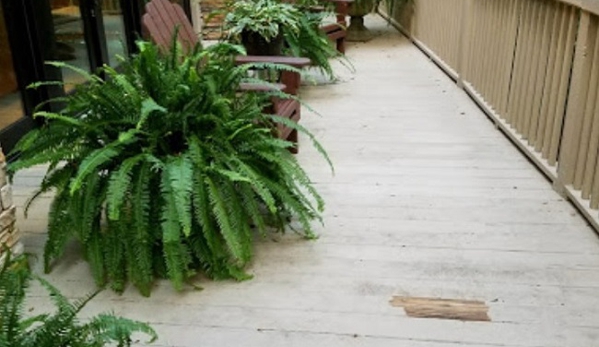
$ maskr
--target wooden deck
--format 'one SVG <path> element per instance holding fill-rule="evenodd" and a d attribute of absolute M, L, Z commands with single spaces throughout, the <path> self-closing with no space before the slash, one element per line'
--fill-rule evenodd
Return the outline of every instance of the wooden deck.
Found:
<path fill-rule="evenodd" d="M 303 98 L 323 116 L 317 116 L 304 111 L 302 122 L 320 138 L 335 162 L 335 177 L 303 137 L 299 158 L 314 178 L 328 203 L 324 227 L 319 227 L 320 240 L 307 242 L 291 234 L 258 243 L 255 262 L 249 269 L 255 279 L 242 283 L 201 281 L 204 290 L 175 293 L 168 283 L 160 283 L 151 298 L 141 298 L 134 289 L 121 296 L 105 290 L 89 305 L 88 313 L 108 310 L 152 323 L 160 336 L 157 346 L 215 347 L 228 346 L 328 346 L 448 347 L 453 346 L 590 347 L 599 345 L 599 238 L 572 206 L 553 191 L 549 183 L 487 119 L 462 91 L 403 37 L 373 15 L 366 22 L 381 35 L 367 44 L 349 44 L 348 53 L 358 71 L 354 74 L 341 70 L 341 82 L 332 85 L 304 87 Z M 490 323 L 408 317 L 402 307 L 393 307 L 389 302 L 394 296 L 483 301 L 489 308 Z M 74 298 L 95 290 L 86 265 L 74 251 L 47 278 Z M 20 219 L 27 251 L 39 253 L 43 244 L 47 203 L 38 203 L 27 220 Z M 22 203 L 39 179 L 40 169 L 21 173 L 15 181 L 15 199 Z M 38 312 L 46 307 L 37 287 L 29 305 Z"/>

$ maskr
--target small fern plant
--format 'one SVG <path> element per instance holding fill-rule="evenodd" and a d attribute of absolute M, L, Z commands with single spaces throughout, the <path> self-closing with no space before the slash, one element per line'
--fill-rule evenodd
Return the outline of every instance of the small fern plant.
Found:
<path fill-rule="evenodd" d="M 11 258 L 9 254 L 0 268 L 0 346 L 21 347 L 77 347 L 132 346 L 132 334 L 141 333 L 150 337 L 150 343 L 156 339 L 156 333 L 147 324 L 115 316 L 111 314 L 103 314 L 87 319 L 85 323 L 79 321 L 78 315 L 84 307 L 96 294 L 90 295 L 83 299 L 73 303 L 63 296 L 58 289 L 39 277 L 31 274 L 26 257 L 22 256 Z M 37 280 L 49 293 L 56 309 L 54 313 L 48 313 L 32 316 L 25 316 L 25 303 L 27 290 L 32 279 Z"/>
<path fill-rule="evenodd" d="M 248 70 L 255 68 L 285 68 L 262 64 L 236 66 L 234 57 L 243 51 L 241 47 L 223 43 L 206 48 L 199 47 L 185 56 L 175 43 L 167 54 L 148 42 L 139 42 L 139 54 L 123 61 L 121 73 L 104 66 L 105 80 L 70 67 L 87 77 L 88 83 L 78 86 L 76 92 L 59 101 L 67 106 L 59 113 L 37 112 L 34 116 L 46 119 L 45 125 L 28 133 L 15 147 L 20 157 L 8 167 L 11 174 L 34 165 L 48 164 L 47 172 L 35 197 L 49 191 L 56 193 L 49 212 L 48 238 L 44 252 L 45 270 L 49 271 L 53 262 L 62 256 L 66 243 L 73 239 L 80 243 L 98 287 L 107 284 L 120 293 L 130 281 L 145 295 L 149 295 L 155 278 L 167 277 L 178 290 L 199 270 L 212 278 L 248 278 L 242 269 L 252 259 L 252 238 L 255 231 L 263 235 L 274 228 L 284 230 L 292 217 L 306 237 L 313 237 L 311 222 L 319 219 L 325 204 L 289 149 L 293 144 L 273 136 L 273 123 L 280 123 L 306 133 L 327 160 L 326 153 L 310 133 L 293 121 L 261 112 L 270 101 L 268 93 L 240 92 L 241 83 L 263 83 L 248 78 Z"/>
<path fill-rule="evenodd" d="M 326 35 L 320 28 L 325 19 L 330 16 L 332 12 L 323 11 L 319 12 L 312 11 L 306 6 L 296 5 L 300 11 L 301 15 L 296 18 L 297 22 L 297 30 L 287 27 L 282 27 L 286 45 L 284 50 L 286 54 L 292 56 L 309 58 L 314 66 L 320 69 L 320 71 L 328 77 L 334 79 L 335 77 L 334 71 L 330 61 L 332 59 L 337 59 L 351 70 L 353 68 L 345 56 L 339 52 Z"/>

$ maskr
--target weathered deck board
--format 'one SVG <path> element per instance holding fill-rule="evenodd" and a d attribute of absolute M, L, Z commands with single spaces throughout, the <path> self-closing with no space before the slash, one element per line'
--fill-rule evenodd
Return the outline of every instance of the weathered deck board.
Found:
<path fill-rule="evenodd" d="M 323 116 L 317 116 L 304 109 L 303 124 L 310 128 L 328 149 L 335 164 L 336 176 L 302 137 L 299 158 L 310 173 L 328 203 L 324 226 L 319 228 L 320 240 L 307 242 L 291 235 L 258 242 L 255 260 L 249 270 L 256 278 L 242 283 L 201 281 L 204 290 L 175 293 L 165 281 L 158 284 L 151 298 L 142 298 L 132 289 L 121 296 L 103 291 L 85 312 L 90 313 L 108 310 L 153 323 L 161 337 L 157 346 L 329 346 L 453 347 L 458 346 L 503 346 L 542 347 L 595 346 L 599 340 L 599 239 L 574 209 L 554 192 L 547 181 L 440 70 L 424 57 L 416 48 L 376 17 L 370 16 L 367 22 L 381 35 L 370 43 L 349 45 L 348 54 L 357 69 L 356 75 L 341 70 L 341 82 L 331 85 L 306 87 L 302 90 L 304 99 Z M 392 307 L 388 301 L 395 295 L 484 301 L 490 308 L 491 322 L 463 322 L 407 317 L 402 309 Z M 73 250 L 48 278 L 73 298 L 94 290 L 86 265 Z M 33 208 L 29 219 L 19 221 L 28 251 L 42 252 L 49 197 Z M 15 201 L 22 205 L 39 180 L 40 168 L 21 173 L 15 180 Z M 38 287 L 34 289 L 30 304 L 37 312 L 47 307 Z"/>

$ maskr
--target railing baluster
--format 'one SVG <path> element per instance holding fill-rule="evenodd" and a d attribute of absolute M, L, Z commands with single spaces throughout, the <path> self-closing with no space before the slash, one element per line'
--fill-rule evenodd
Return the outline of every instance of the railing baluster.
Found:
<path fill-rule="evenodd" d="M 417 0 L 412 24 L 411 39 L 451 75 L 457 78 L 458 83 L 487 113 L 554 183 L 555 189 L 572 200 L 599 231 L 599 108 L 599 1 L 547 0 Z"/>
<path fill-rule="evenodd" d="M 596 106 L 598 102 L 599 80 L 599 34 L 597 28 L 597 21 L 593 20 L 593 30 L 591 30 L 589 37 L 589 43 L 594 46 L 588 48 L 594 52 L 591 58 L 592 65 L 589 86 L 586 99 L 585 112 L 585 118 L 591 119 L 592 125 L 589 130 L 589 146 L 588 153 L 585 159 L 585 166 L 582 185 L 582 198 L 586 199 L 590 199 L 591 187 L 593 182 L 595 166 L 597 158 L 597 152 L 599 148 L 599 115 L 596 111 Z"/>

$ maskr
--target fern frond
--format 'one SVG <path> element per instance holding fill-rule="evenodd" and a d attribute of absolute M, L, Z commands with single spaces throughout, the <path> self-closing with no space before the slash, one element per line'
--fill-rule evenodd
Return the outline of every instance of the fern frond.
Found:
<path fill-rule="evenodd" d="M 158 337 L 155 331 L 147 325 L 147 324 L 108 314 L 101 314 L 96 316 L 87 324 L 83 328 L 84 330 L 89 331 L 91 336 L 99 343 L 103 344 L 115 341 L 120 346 L 130 346 L 132 342 L 130 337 L 134 333 L 141 333 L 148 336 L 148 340 L 143 343 L 150 344 L 157 340 Z"/>
<path fill-rule="evenodd" d="M 222 235 L 233 258 L 238 261 L 245 258 L 245 253 L 242 244 L 243 240 L 242 235 L 238 230 L 234 230 L 229 219 L 229 212 L 226 205 L 225 199 L 221 192 L 217 187 L 214 181 L 209 177 L 205 178 L 208 190 L 208 196 L 214 217 L 218 224 Z"/>
<path fill-rule="evenodd" d="M 156 226 L 149 224 L 150 208 L 150 184 L 151 172 L 149 163 L 145 162 L 137 171 L 133 186 L 131 200 L 135 202 L 131 207 L 131 223 L 132 233 L 128 233 L 130 237 L 130 242 L 126 243 L 128 248 L 127 253 L 131 258 L 128 262 L 133 272 L 130 276 L 134 285 L 138 288 L 143 295 L 149 296 L 151 285 L 153 281 L 152 259 L 153 255 L 152 251 L 153 245 L 152 229 L 156 229 Z"/>
<path fill-rule="evenodd" d="M 145 155 L 140 154 L 124 160 L 118 169 L 112 172 L 108 184 L 106 201 L 108 209 L 108 217 L 112 220 L 117 220 L 120 215 L 120 210 L 124 200 L 125 196 L 129 189 L 131 182 L 133 169 L 144 160 L 146 159 Z"/>
<path fill-rule="evenodd" d="M 70 193 L 73 194 L 78 190 L 79 190 L 84 183 L 84 181 L 89 175 L 93 175 L 98 174 L 99 168 L 103 165 L 110 162 L 111 160 L 119 155 L 119 151 L 113 147 L 107 147 L 98 149 L 91 153 L 81 164 L 75 177 L 70 185 Z"/>
<path fill-rule="evenodd" d="M 191 232 L 191 223 L 192 219 L 191 206 L 191 198 L 192 186 L 191 186 L 193 171 L 193 166 L 190 160 L 187 156 L 181 156 L 170 160 L 166 163 L 166 172 L 168 176 L 170 187 L 169 191 L 173 196 L 173 200 L 177 211 L 178 221 L 181 225 L 182 231 L 185 236 L 189 236 Z"/>
<path fill-rule="evenodd" d="M 73 228 L 69 214 L 68 215 L 69 199 L 68 192 L 63 190 L 57 192 L 55 197 L 50 206 L 50 209 L 48 217 L 48 238 L 45 244 L 44 251 L 44 269 L 47 274 L 50 270 L 50 266 L 51 262 L 62 255 L 66 244 L 72 236 Z"/>

